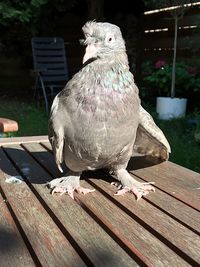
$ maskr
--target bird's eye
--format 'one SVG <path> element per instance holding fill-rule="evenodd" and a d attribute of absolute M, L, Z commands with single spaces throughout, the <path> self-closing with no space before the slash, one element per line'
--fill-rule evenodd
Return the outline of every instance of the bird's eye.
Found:
<path fill-rule="evenodd" d="M 107 43 L 113 43 L 114 39 L 115 39 L 113 35 L 109 35 L 106 37 Z"/>
<path fill-rule="evenodd" d="M 114 35 L 109 33 L 109 34 L 106 35 L 105 42 L 106 44 L 110 45 L 114 42 L 115 38 Z"/>

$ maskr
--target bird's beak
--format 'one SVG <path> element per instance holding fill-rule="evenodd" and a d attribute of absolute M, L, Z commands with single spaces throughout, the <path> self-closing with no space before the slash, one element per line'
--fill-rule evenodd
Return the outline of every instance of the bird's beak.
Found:
<path fill-rule="evenodd" d="M 83 64 L 89 59 L 94 57 L 96 56 L 97 48 L 92 44 L 88 45 L 87 45 L 83 59 Z"/>

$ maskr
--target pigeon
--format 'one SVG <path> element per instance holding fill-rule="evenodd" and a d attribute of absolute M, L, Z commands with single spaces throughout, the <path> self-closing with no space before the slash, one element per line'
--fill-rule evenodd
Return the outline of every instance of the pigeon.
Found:
<path fill-rule="evenodd" d="M 52 104 L 49 122 L 49 138 L 57 166 L 62 171 L 61 164 L 64 162 L 70 171 L 63 177 L 52 180 L 49 185 L 53 193 L 67 193 L 70 197 L 74 198 L 74 192 L 86 194 L 95 190 L 86 188 L 80 186 L 80 177 L 82 172 L 87 170 L 108 169 L 118 181 L 118 190 L 116 195 L 121 195 L 130 192 L 134 194 L 137 200 L 155 190 L 151 183 L 142 183 L 134 179 L 126 169 L 128 163 L 130 159 L 135 151 L 145 155 L 152 155 L 167 161 L 170 151 L 170 146 L 166 138 L 163 133 L 154 122 L 151 116 L 141 105 L 138 88 L 135 83 L 133 75 L 130 71 L 124 40 L 120 28 L 116 25 L 105 22 L 88 21 L 82 28 L 85 38 L 82 42 L 86 47 L 83 59 L 83 66 L 67 83 L 63 90 L 57 94 Z"/>

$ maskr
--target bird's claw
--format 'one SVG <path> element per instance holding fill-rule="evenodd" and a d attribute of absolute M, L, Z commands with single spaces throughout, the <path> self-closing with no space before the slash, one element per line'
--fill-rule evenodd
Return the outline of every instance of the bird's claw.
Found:
<path fill-rule="evenodd" d="M 78 186 L 80 187 L 74 187 L 74 188 L 71 186 L 62 187 L 60 186 L 61 187 L 56 187 L 53 189 L 51 193 L 53 194 L 56 193 L 60 193 L 60 196 L 64 194 L 65 193 L 67 193 L 73 200 L 74 198 L 74 191 L 78 192 L 76 193 L 81 193 L 85 195 L 85 194 L 90 193 L 95 191 L 95 189 L 91 189 L 82 187 Z"/>
<path fill-rule="evenodd" d="M 51 193 L 52 193 L 52 195 L 55 193 L 60 193 L 60 196 L 64 194 L 65 193 L 67 193 L 73 200 L 74 198 L 74 193 L 73 195 L 74 189 L 70 186 L 64 187 L 60 186 L 60 187 L 58 186 L 56 187 L 54 187 L 54 188 Z"/>
<path fill-rule="evenodd" d="M 85 194 L 90 193 L 95 191 L 95 189 L 91 189 L 82 187 L 79 187 L 75 189 L 78 193 L 81 193 L 85 195 Z"/>
<path fill-rule="evenodd" d="M 141 186 L 140 187 L 136 186 L 128 187 L 124 187 L 121 189 L 117 191 L 118 192 L 113 195 L 123 195 L 127 192 L 129 192 L 133 193 L 136 197 L 137 201 L 143 197 L 141 196 L 146 196 L 150 191 L 155 192 L 155 188 L 150 184 L 154 184 L 154 182 L 150 182 L 148 183 L 141 183 Z"/>

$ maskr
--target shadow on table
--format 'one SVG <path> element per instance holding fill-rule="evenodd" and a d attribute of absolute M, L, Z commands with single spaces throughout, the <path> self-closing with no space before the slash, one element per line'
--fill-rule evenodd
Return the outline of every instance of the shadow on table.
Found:
<path fill-rule="evenodd" d="M 5 173 L 10 177 L 15 177 L 21 179 L 27 179 L 30 183 L 44 184 L 52 180 L 52 179 L 62 177 L 63 175 L 58 169 L 55 163 L 53 155 L 49 151 L 33 152 L 28 152 L 25 150 L 14 148 L 6 147 L 3 153 L 2 149 L 0 152 L 0 167 L 3 171 Z M 66 168 L 63 169 L 66 171 Z"/>
<path fill-rule="evenodd" d="M 1 227 L 0 232 L 0 253 L 5 254 L 11 254 L 10 251 L 11 251 L 18 248 L 20 243 L 18 237 L 15 232 L 8 231 L 7 229 L 2 229 Z"/>
<path fill-rule="evenodd" d="M 10 176 L 16 177 L 21 175 L 23 179 L 24 178 L 28 179 L 28 181 L 32 183 L 43 184 L 48 182 L 55 178 L 64 177 L 68 170 L 63 164 L 63 173 L 60 172 L 57 167 L 54 159 L 53 154 L 48 151 L 34 152 L 28 152 L 25 150 L 15 148 L 11 148 L 7 147 L 4 152 L 2 150 L 0 156 L 0 166 L 3 171 Z M 131 158 L 127 168 L 129 171 L 143 168 L 147 168 L 154 165 L 163 162 L 158 159 L 148 156 L 138 156 L 138 155 Z M 93 177 L 98 179 L 98 172 L 87 172 L 87 177 L 92 175 Z M 107 180 L 108 178 L 104 178 L 101 173 L 101 179 Z"/>

